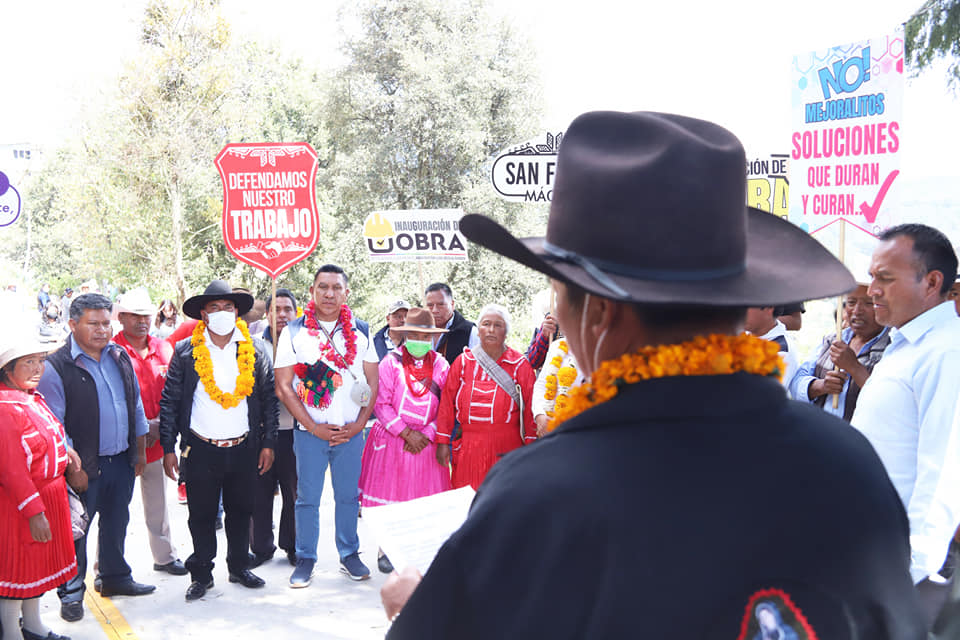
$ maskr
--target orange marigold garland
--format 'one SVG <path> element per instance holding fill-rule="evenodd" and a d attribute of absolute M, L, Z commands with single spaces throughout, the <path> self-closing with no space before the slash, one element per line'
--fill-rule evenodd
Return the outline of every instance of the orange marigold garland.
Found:
<path fill-rule="evenodd" d="M 735 336 L 715 334 L 704 337 L 699 335 L 694 340 L 679 344 L 643 347 L 639 352 L 626 354 L 617 359 L 603 362 L 588 381 L 570 390 L 563 400 L 558 396 L 553 416 L 548 425 L 548 430 L 552 430 L 565 421 L 616 396 L 620 387 L 647 379 L 672 376 L 722 375 L 743 372 L 766 376 L 781 376 L 784 369 L 777 344 L 748 334 Z"/>
<path fill-rule="evenodd" d="M 238 319 L 236 325 L 244 337 L 244 341 L 238 343 L 237 356 L 239 372 L 233 392 L 224 392 L 219 389 L 213 376 L 213 366 L 209 349 L 206 344 L 205 334 L 206 326 L 202 320 L 196 325 L 191 338 L 191 343 L 193 347 L 194 367 L 205 390 L 211 399 L 222 407 L 227 409 L 238 406 L 241 401 L 252 393 L 255 381 L 253 374 L 255 359 L 255 352 L 252 340 L 246 323 L 242 319 Z"/>

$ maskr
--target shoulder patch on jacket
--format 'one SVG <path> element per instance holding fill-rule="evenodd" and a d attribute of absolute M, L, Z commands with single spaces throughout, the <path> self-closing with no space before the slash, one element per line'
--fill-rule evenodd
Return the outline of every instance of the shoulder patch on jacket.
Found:
<path fill-rule="evenodd" d="M 746 605 L 737 640 L 817 640 L 818 636 L 803 613 L 785 590 L 774 588 L 759 590 L 751 595 Z"/>

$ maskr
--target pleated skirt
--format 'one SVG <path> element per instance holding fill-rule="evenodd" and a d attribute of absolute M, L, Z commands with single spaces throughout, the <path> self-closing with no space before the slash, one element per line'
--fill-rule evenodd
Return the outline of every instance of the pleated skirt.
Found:
<path fill-rule="evenodd" d="M 467 423 L 462 425 L 462 435 L 459 449 L 455 447 L 452 453 L 453 470 L 452 477 L 452 488 L 456 489 L 468 485 L 477 490 L 487 473 L 502 456 L 522 445 L 519 433 L 519 424 L 501 424 Z"/>
<path fill-rule="evenodd" d="M 31 535 L 28 519 L 23 517 L 4 492 L 0 491 L 0 582 L 0 597 L 18 599 L 34 598 L 66 582 L 76 574 L 77 568 L 70 514 L 65 481 L 61 475 L 38 490 L 45 507 L 44 513 L 49 523 L 53 540 L 43 543 L 34 541 Z"/>
<path fill-rule="evenodd" d="M 387 431 L 378 421 L 374 425 L 368 435 L 363 454 L 360 480 L 361 506 L 372 507 L 395 503 L 431 495 L 451 489 L 449 469 L 440 465 L 436 459 L 436 445 L 431 443 L 416 455 L 403 450 L 405 440 Z"/>

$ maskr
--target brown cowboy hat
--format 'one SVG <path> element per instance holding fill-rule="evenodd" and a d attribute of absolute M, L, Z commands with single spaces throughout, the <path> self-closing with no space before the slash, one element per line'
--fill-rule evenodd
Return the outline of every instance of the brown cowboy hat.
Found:
<path fill-rule="evenodd" d="M 207 303 L 216 300 L 231 300 L 237 308 L 238 317 L 244 315 L 253 307 L 254 299 L 250 294 L 233 290 L 228 283 L 222 280 L 214 280 L 208 285 L 203 294 L 193 296 L 185 301 L 182 308 L 184 314 L 193 319 L 201 319 L 201 311 Z"/>
<path fill-rule="evenodd" d="M 404 324 L 397 327 L 394 327 L 390 330 L 398 332 L 418 332 L 434 334 L 447 333 L 448 329 L 435 327 L 433 316 L 428 310 L 417 307 L 408 309 Z"/>
<path fill-rule="evenodd" d="M 844 294 L 856 285 L 848 269 L 817 241 L 781 218 L 746 206 L 745 152 L 739 140 L 729 131 L 711 122 L 670 114 L 647 112 L 589 112 L 574 120 L 565 133 L 559 150 L 546 237 L 517 238 L 493 220 L 481 215 L 464 215 L 459 226 L 469 240 L 542 273 L 609 299 L 656 304 L 720 306 L 767 306 Z"/>

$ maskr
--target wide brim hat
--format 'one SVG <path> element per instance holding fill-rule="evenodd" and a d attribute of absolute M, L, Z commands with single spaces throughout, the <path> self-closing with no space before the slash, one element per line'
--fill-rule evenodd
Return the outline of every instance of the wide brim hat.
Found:
<path fill-rule="evenodd" d="M 203 308 L 208 302 L 225 299 L 234 302 L 239 317 L 245 314 L 253 307 L 254 299 L 252 295 L 242 292 L 235 292 L 228 283 L 222 280 L 214 280 L 207 287 L 202 294 L 191 297 L 184 302 L 182 308 L 184 314 L 191 318 L 198 320 L 202 319 L 201 312 Z"/>
<path fill-rule="evenodd" d="M 146 315 L 155 316 L 157 312 L 157 308 L 152 302 L 146 289 L 141 287 L 127 292 L 121 295 L 113 305 L 112 310 L 112 316 L 114 320 L 118 319 L 119 313 L 129 313 L 137 315 Z"/>
<path fill-rule="evenodd" d="M 435 326 L 433 315 L 426 309 L 413 307 L 409 309 L 406 316 L 404 324 L 397 327 L 392 327 L 390 331 L 399 332 L 417 332 L 433 334 L 439 334 L 448 332 L 447 328 L 439 328 Z"/>
<path fill-rule="evenodd" d="M 11 361 L 24 356 L 39 353 L 46 354 L 57 349 L 63 344 L 63 340 L 49 341 L 44 341 L 34 332 L 19 330 L 12 330 L 4 332 L 0 344 L 0 368 L 4 367 Z"/>
<path fill-rule="evenodd" d="M 800 229 L 777 216 L 746 206 L 746 161 L 743 146 L 731 132 L 711 122 L 670 114 L 647 112 L 589 112 L 572 121 L 560 144 L 546 236 L 518 238 L 490 218 L 473 214 L 462 217 L 460 227 L 467 239 L 539 272 L 606 298 L 657 305 L 769 306 L 842 294 L 855 288 L 854 277 L 825 247 Z"/>

